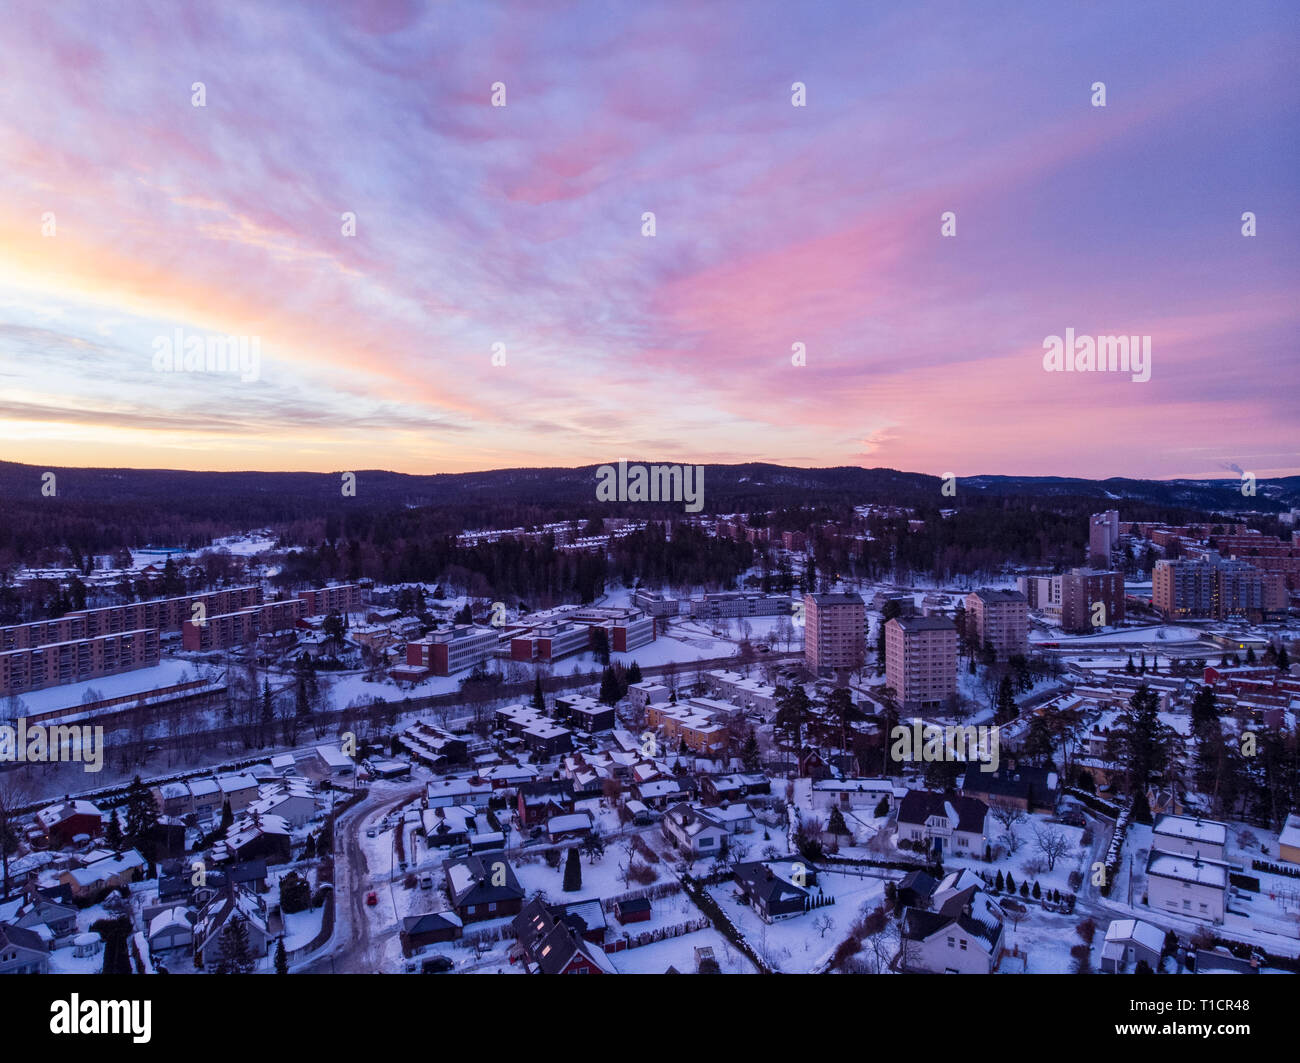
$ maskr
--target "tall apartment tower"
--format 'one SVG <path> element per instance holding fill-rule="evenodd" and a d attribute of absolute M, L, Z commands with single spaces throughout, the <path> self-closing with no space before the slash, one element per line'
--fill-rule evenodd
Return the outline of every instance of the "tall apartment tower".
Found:
<path fill-rule="evenodd" d="M 952 621 L 942 617 L 909 617 L 892 619 L 885 626 L 887 684 L 893 688 L 903 711 L 912 713 L 941 709 L 956 692 L 957 652 L 957 632 Z"/>
<path fill-rule="evenodd" d="M 991 644 L 999 660 L 1006 660 L 1015 655 L 1028 653 L 1028 599 L 1021 591 L 1001 590 L 979 590 L 969 594 L 965 601 L 968 629 L 973 640 L 982 648 L 986 643 Z"/>
<path fill-rule="evenodd" d="M 1111 552 L 1119 545 L 1119 514 L 1117 510 L 1109 510 L 1104 512 L 1091 515 L 1089 522 L 1089 563 L 1104 569 L 1109 569 L 1111 562 Z"/>
<path fill-rule="evenodd" d="M 825 593 L 804 595 L 805 622 L 804 645 L 806 666 L 816 675 L 824 669 L 858 669 L 865 663 L 866 607 L 863 598 L 858 593 Z"/>
<path fill-rule="evenodd" d="M 1093 631 L 1099 626 L 1113 626 L 1123 622 L 1125 615 L 1125 599 L 1123 577 L 1121 572 L 1076 568 L 1069 573 L 1055 578 L 1060 580 L 1061 624 L 1064 630 L 1077 633 Z M 1101 624 L 1093 623 L 1098 618 Z"/>

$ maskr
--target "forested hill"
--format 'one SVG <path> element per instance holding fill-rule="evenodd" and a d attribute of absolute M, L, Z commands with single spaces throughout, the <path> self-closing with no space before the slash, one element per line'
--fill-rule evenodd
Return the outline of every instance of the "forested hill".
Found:
<path fill-rule="evenodd" d="M 151 544 L 197 547 L 230 532 L 269 527 L 302 541 L 313 537 L 402 535 L 418 523 L 420 535 L 451 533 L 467 528 L 525 526 L 554 520 L 585 520 L 619 514 L 643 517 L 681 515 L 683 504 L 613 503 L 596 501 L 597 467 L 509 469 L 457 474 L 411 475 L 379 470 L 356 470 L 356 497 L 344 497 L 342 473 L 224 472 L 46 467 L 0 462 L 0 560 L 30 557 L 33 551 L 64 545 L 84 552 Z M 995 510 L 1051 510 L 1070 520 L 1100 508 L 1119 508 L 1126 519 L 1183 521 L 1213 511 L 1275 511 L 1300 504 L 1300 476 L 1259 482 L 1255 497 L 1243 497 L 1238 480 L 1166 481 L 1000 476 L 958 478 L 954 497 L 943 494 L 939 477 L 881 468 L 843 467 L 810 469 L 753 463 L 704 466 L 704 512 L 762 513 L 811 506 L 828 519 L 836 519 L 854 505 L 876 503 L 914 506 L 931 513 L 943 508 Z M 54 497 L 42 494 L 47 472 L 54 474 Z"/>

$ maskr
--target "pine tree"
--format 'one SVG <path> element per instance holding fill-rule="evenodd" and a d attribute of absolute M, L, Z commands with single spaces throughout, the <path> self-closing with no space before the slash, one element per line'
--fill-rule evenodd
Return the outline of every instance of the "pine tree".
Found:
<path fill-rule="evenodd" d="M 874 817 L 879 818 L 887 816 L 889 812 L 889 803 L 888 798 L 882 797 L 878 803 L 873 813 Z"/>
<path fill-rule="evenodd" d="M 760 770 L 761 764 L 761 754 L 754 729 L 751 726 L 741 750 L 741 758 L 746 772 L 756 772 Z"/>
<path fill-rule="evenodd" d="M 1036 879 L 1032 889 L 1032 897 L 1037 900 L 1042 898 L 1042 892 L 1038 881 Z"/>
<path fill-rule="evenodd" d="M 830 812 L 827 829 L 831 834 L 840 836 L 852 834 L 847 825 L 842 812 L 838 806 L 833 806 Z"/>
<path fill-rule="evenodd" d="M 1252 665 L 1257 664 L 1257 657 L 1253 646 L 1247 648 L 1246 663 Z"/>
<path fill-rule="evenodd" d="M 288 963 L 283 938 L 281 937 L 277 943 L 274 959 L 274 968 L 276 974 L 288 974 Z"/>
<path fill-rule="evenodd" d="M 1026 879 L 1020 883 L 1019 892 L 1022 898 L 1028 899 L 1030 895 L 1030 891 L 1028 881 Z"/>
<path fill-rule="evenodd" d="M 310 715 L 310 703 L 308 695 L 306 674 L 300 670 L 297 679 L 297 687 L 295 697 L 295 714 L 300 720 Z"/>
<path fill-rule="evenodd" d="M 999 723 L 1004 723 L 1014 720 L 1018 714 L 1011 679 L 1009 675 L 1003 677 L 999 685 L 995 713 L 995 720 Z"/>
<path fill-rule="evenodd" d="M 579 859 L 578 847 L 569 847 L 563 881 L 563 891 L 568 892 L 575 892 L 581 889 L 582 885 L 581 869 Z"/>
<path fill-rule="evenodd" d="M 1005 881 L 1003 873 L 1000 869 L 997 873 L 995 881 L 995 889 L 1000 892 L 1005 889 Z"/>
<path fill-rule="evenodd" d="M 535 678 L 535 684 L 531 703 L 533 708 L 539 711 L 545 711 L 545 701 L 539 673 Z"/>
<path fill-rule="evenodd" d="M 105 834 L 105 843 L 108 849 L 116 853 L 121 851 L 124 847 L 124 839 L 121 824 L 117 810 L 111 810 Z"/>
<path fill-rule="evenodd" d="M 1289 657 L 1285 645 L 1281 645 L 1278 650 L 1276 664 L 1278 668 L 1283 671 L 1289 671 L 1290 666 Z"/>
<path fill-rule="evenodd" d="M 1005 881 L 1005 889 L 1008 894 L 1014 894 L 1017 887 L 1011 874 L 1008 870 Z"/>
<path fill-rule="evenodd" d="M 1134 664 L 1131 654 L 1127 658 L 1125 669 L 1126 674 L 1131 675 L 1137 674 L 1137 670 Z"/>
<path fill-rule="evenodd" d="M 643 682 L 643 676 L 639 665 L 634 659 L 629 666 L 627 672 L 627 681 L 629 685 Z"/>
<path fill-rule="evenodd" d="M 239 974 L 247 974 L 253 972 L 254 966 L 250 951 L 247 928 L 243 918 L 237 914 L 233 914 L 220 934 L 219 945 L 221 956 L 216 973 Z"/>
<path fill-rule="evenodd" d="M 129 786 L 126 797 L 126 817 L 125 832 L 126 838 L 145 858 L 149 865 L 150 878 L 157 851 L 157 831 L 159 816 L 158 808 L 152 793 L 137 775 Z"/>

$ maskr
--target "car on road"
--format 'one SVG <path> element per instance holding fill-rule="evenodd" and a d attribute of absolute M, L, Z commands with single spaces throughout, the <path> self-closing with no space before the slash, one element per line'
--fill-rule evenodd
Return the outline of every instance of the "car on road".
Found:
<path fill-rule="evenodd" d="M 371 891 L 367 893 L 365 900 L 365 904 L 372 907 L 377 905 L 378 901 L 376 891 Z"/>
<path fill-rule="evenodd" d="M 431 889 L 433 885 L 432 874 L 425 874 L 420 876 L 419 881 L 419 885 L 420 889 Z"/>
<path fill-rule="evenodd" d="M 367 838 L 371 838 L 372 839 L 377 837 L 377 828 L 372 827 L 367 830 L 366 834 Z"/>

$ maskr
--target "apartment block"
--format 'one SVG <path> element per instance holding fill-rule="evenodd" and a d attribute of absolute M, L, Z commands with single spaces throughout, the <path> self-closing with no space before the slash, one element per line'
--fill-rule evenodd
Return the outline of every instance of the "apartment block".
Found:
<path fill-rule="evenodd" d="M 1210 545 L 1221 554 L 1246 562 L 1262 571 L 1282 574 L 1287 588 L 1300 591 L 1300 542 L 1296 541 L 1294 531 L 1290 543 L 1277 537 L 1258 534 L 1236 534 L 1214 535 L 1209 538 Z"/>
<path fill-rule="evenodd" d="M 804 649 L 806 666 L 815 674 L 824 669 L 858 669 L 865 663 L 866 607 L 861 595 L 854 593 L 810 594 L 803 597 L 805 613 Z"/>
<path fill-rule="evenodd" d="M 1060 577 L 1046 576 L 1022 576 L 1017 579 L 1018 590 L 1026 596 L 1028 608 L 1041 613 L 1050 620 L 1059 624 L 1061 618 Z"/>
<path fill-rule="evenodd" d="M 433 632 L 423 639 L 407 643 L 407 667 L 428 669 L 434 675 L 447 676 L 469 668 L 494 656 L 500 644 L 499 634 L 495 629 L 468 625 L 456 625 Z"/>
<path fill-rule="evenodd" d="M 893 618 L 885 625 L 886 647 L 886 677 L 905 713 L 939 709 L 956 694 L 957 636 L 955 625 L 949 619 L 936 617 Z"/>
<path fill-rule="evenodd" d="M 1001 661 L 1016 655 L 1028 653 L 1028 601 L 1026 596 L 1018 591 L 1002 590 L 979 590 L 969 594 L 965 600 L 967 630 L 970 637 L 980 647 L 990 643 Z"/>
<path fill-rule="evenodd" d="M 1061 625 L 1067 632 L 1082 633 L 1096 630 L 1096 626 L 1107 626 L 1121 624 L 1125 616 L 1125 595 L 1122 572 L 1095 569 L 1076 568 L 1069 573 L 1053 578 L 1060 581 Z M 1094 625 L 1094 616 L 1102 620 L 1102 625 Z"/>
<path fill-rule="evenodd" d="M 1153 604 L 1166 618 L 1203 617 L 1222 619 L 1240 616 L 1257 620 L 1265 616 L 1285 612 L 1289 600 L 1283 572 L 1264 571 L 1245 561 L 1237 559 L 1224 560 L 1217 551 L 1207 550 L 1201 558 L 1158 561 L 1153 574 Z"/>
<path fill-rule="evenodd" d="M 305 603 L 299 598 L 282 601 L 266 603 L 256 607 L 232 613 L 206 617 L 202 622 L 189 620 L 182 625 L 183 648 L 188 651 L 206 652 L 227 649 L 252 643 L 261 635 L 292 629 L 298 619 L 304 615 Z"/>
<path fill-rule="evenodd" d="M 296 596 L 306 603 L 305 616 L 321 616 L 333 613 L 347 613 L 359 611 L 363 608 L 362 589 L 359 584 L 339 584 L 317 589 L 313 589 L 296 592 Z"/>
<path fill-rule="evenodd" d="M 144 629 L 15 650 L 0 652 L 0 696 L 17 695 L 54 686 L 83 681 L 158 665 L 160 657 L 159 632 L 155 629 Z"/>

